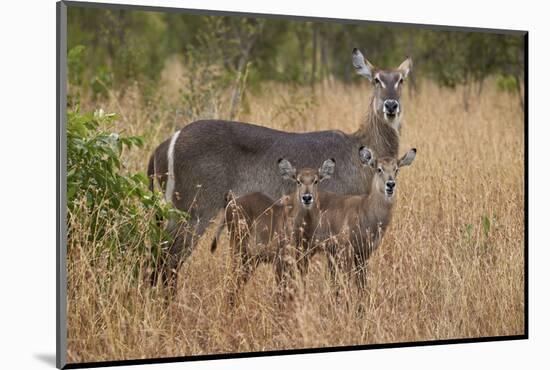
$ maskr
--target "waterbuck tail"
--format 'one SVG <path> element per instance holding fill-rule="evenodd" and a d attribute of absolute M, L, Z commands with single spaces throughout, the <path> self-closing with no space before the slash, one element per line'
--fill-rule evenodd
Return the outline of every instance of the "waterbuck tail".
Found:
<path fill-rule="evenodd" d="M 224 206 L 224 211 L 222 217 L 222 219 L 217 227 L 215 235 L 210 247 L 211 253 L 214 253 L 217 248 L 217 246 L 218 240 L 223 230 L 226 225 L 226 221 L 225 214 L 227 207 L 230 201 L 233 197 L 231 192 L 227 192 L 224 196 L 225 203 Z"/>
<path fill-rule="evenodd" d="M 153 153 L 150 157 L 147 170 L 147 176 L 149 180 L 149 189 L 152 193 L 154 191 L 154 187 L 155 167 L 155 153 Z"/>

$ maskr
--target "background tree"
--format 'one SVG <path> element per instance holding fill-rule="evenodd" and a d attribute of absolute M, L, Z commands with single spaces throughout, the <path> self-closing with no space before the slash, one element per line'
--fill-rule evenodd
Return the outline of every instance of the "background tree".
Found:
<path fill-rule="evenodd" d="M 69 51 L 82 44 L 86 51 L 72 51 L 80 53 L 83 65 L 70 64 L 71 84 L 91 89 L 95 95 L 102 96 L 114 85 L 123 94 L 126 87 L 135 82 L 140 83 L 145 91 L 156 89 L 165 61 L 172 56 L 179 56 L 191 70 L 203 66 L 220 68 L 217 85 L 232 89 L 230 116 L 236 118 L 246 85 L 256 89 L 265 81 L 279 81 L 314 85 L 321 80 L 334 79 L 349 83 L 355 81 L 349 58 L 350 49 L 358 46 L 372 63 L 383 66 L 396 66 L 407 56 L 413 56 L 415 67 L 409 85 L 410 93 L 419 88 L 418 76 L 432 80 L 440 86 L 454 88 L 462 86 L 464 108 L 468 109 L 472 96 L 482 93 L 485 84 L 491 76 L 501 89 L 516 92 L 523 107 L 523 88 L 524 50 L 523 39 L 520 35 L 454 31 L 436 31 L 397 25 L 355 24 L 250 18 L 231 16 L 213 16 L 69 7 L 68 19 Z M 195 83 L 204 83 L 204 76 L 198 73 Z"/>

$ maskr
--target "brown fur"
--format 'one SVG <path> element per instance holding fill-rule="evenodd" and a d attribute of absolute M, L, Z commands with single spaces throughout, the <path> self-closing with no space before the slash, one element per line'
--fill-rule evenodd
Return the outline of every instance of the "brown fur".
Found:
<path fill-rule="evenodd" d="M 352 262 L 355 266 L 356 281 L 359 288 L 363 291 L 366 283 L 366 263 L 371 254 L 378 246 L 391 220 L 395 194 L 390 197 L 386 195 L 386 185 L 389 181 L 395 183 L 397 173 L 400 166 L 411 165 L 417 150 L 413 149 L 399 160 L 391 157 L 386 157 L 378 159 L 371 158 L 365 164 L 377 171 L 380 167 L 383 172 L 376 172 L 371 183 L 371 189 L 368 194 L 360 195 L 345 195 L 329 192 L 319 192 L 319 211 L 310 215 L 317 218 L 310 220 L 311 224 L 306 230 L 304 239 L 309 241 L 305 246 L 304 260 L 303 264 L 307 267 L 309 258 L 318 252 L 323 251 L 327 254 L 332 277 L 334 277 L 337 265 L 349 272 Z M 351 253 L 353 260 L 345 257 Z M 348 245 L 350 250 L 345 250 Z"/>
<path fill-rule="evenodd" d="M 357 141 L 372 149 L 376 155 L 393 157 L 397 156 L 399 148 L 399 137 L 400 129 L 397 131 L 387 124 L 383 117 L 373 109 L 369 109 L 366 119 L 363 125 L 354 133 L 352 135 Z M 372 96 L 370 102 L 370 106 L 374 105 L 375 96 Z"/>
<path fill-rule="evenodd" d="M 277 203 L 262 193 L 252 193 L 230 201 L 225 211 L 225 221 L 230 237 L 230 252 L 232 256 L 232 267 L 235 284 L 229 296 L 230 305 L 234 303 L 234 297 L 246 283 L 253 274 L 257 266 L 261 263 L 271 263 L 275 268 L 277 284 L 280 288 L 284 278 L 292 272 L 293 250 L 290 246 L 289 211 L 284 198 Z"/>
<path fill-rule="evenodd" d="M 236 199 L 230 194 L 226 195 L 225 221 L 219 224 L 215 237 L 211 244 L 211 252 L 215 251 L 217 247 L 217 241 L 224 227 L 228 228 L 233 264 L 233 270 L 235 277 L 235 285 L 229 297 L 230 304 L 234 304 L 234 297 L 251 276 L 259 263 L 272 263 L 275 269 L 278 286 L 287 292 L 289 279 L 293 274 L 293 265 L 297 257 L 293 234 L 295 224 L 300 224 L 312 212 L 318 212 L 317 202 L 318 194 L 318 183 L 323 179 L 329 178 L 334 169 L 334 160 L 326 160 L 318 171 L 307 167 L 297 172 L 288 161 L 279 160 L 280 171 L 284 178 L 289 177 L 295 179 L 296 189 L 291 195 L 283 196 L 278 202 L 261 192 L 250 193 Z M 301 199 L 311 196 L 311 203 L 306 205 Z"/>

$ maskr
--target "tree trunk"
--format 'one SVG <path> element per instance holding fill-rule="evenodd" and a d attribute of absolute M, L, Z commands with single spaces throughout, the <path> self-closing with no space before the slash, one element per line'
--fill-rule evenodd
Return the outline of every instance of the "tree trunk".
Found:
<path fill-rule="evenodd" d="M 485 77 L 480 77 L 479 81 L 478 82 L 477 96 L 480 97 L 482 93 L 484 85 L 485 79 Z"/>
<path fill-rule="evenodd" d="M 230 115 L 229 113 L 230 120 L 234 120 L 237 116 L 241 98 L 242 91 L 246 82 L 247 69 L 248 65 L 248 52 L 246 55 L 242 55 L 239 59 L 238 67 L 237 71 L 237 75 L 233 91 L 231 102 Z"/>
<path fill-rule="evenodd" d="M 246 36 L 244 40 L 241 36 L 239 41 L 241 51 L 237 67 L 237 75 L 234 86 L 232 95 L 230 111 L 229 115 L 231 120 L 234 120 L 237 116 L 243 90 L 245 86 L 250 56 L 256 42 L 263 29 L 263 22 L 253 33 Z"/>
<path fill-rule="evenodd" d="M 407 86 L 408 86 L 408 91 L 409 95 L 411 98 L 418 93 L 418 86 L 417 82 L 416 75 L 414 72 L 414 66 L 413 68 L 413 72 L 409 74 Z M 407 55 L 412 58 L 414 51 L 414 41 L 412 32 L 408 34 L 407 43 Z M 413 58 L 413 63 L 415 63 L 415 58 Z"/>
<path fill-rule="evenodd" d="M 317 64 L 317 52 L 318 34 L 318 30 L 317 26 L 313 23 L 312 45 L 312 65 L 310 83 L 313 88 L 314 83 L 315 83 Z"/>
<path fill-rule="evenodd" d="M 472 83 L 467 79 L 464 85 L 463 90 L 463 106 L 465 111 L 467 112 L 469 111 L 469 107 L 471 92 L 471 87 Z"/>
<path fill-rule="evenodd" d="M 330 74 L 329 57 L 329 47 L 328 42 L 321 34 L 321 68 L 322 72 L 321 74 L 322 78 L 326 78 Z"/>

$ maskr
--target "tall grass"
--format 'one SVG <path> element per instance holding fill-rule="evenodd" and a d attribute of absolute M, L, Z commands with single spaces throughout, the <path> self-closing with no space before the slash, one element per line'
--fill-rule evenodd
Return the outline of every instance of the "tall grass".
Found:
<path fill-rule="evenodd" d="M 324 257 L 315 256 L 303 291 L 298 295 L 293 310 L 278 309 L 273 270 L 267 266 L 261 267 L 244 289 L 240 304 L 232 310 L 226 303 L 229 256 L 226 235 L 213 256 L 209 250 L 212 228 L 204 235 L 191 257 L 181 268 L 178 295 L 167 300 L 161 287 L 150 287 L 143 255 L 131 248 L 120 251 L 115 260 L 103 252 L 106 235 L 91 242 L 87 234 L 95 210 L 81 210 L 79 218 L 69 217 L 68 254 L 68 358 L 70 362 L 112 360 L 282 349 L 522 334 L 524 330 L 524 152 L 523 115 L 515 96 L 488 87 L 464 112 L 461 90 L 442 89 L 425 81 L 416 95 L 403 97 L 405 112 L 401 143 L 401 153 L 414 146 L 419 150 L 414 166 L 400 174 L 393 221 L 381 245 L 369 261 L 368 286 L 363 302 L 366 309 L 360 316 L 357 312 L 358 296 L 352 289 L 344 290 L 344 300 L 334 300 Z M 258 92 L 249 91 L 238 119 L 292 131 L 338 129 L 348 132 L 354 131 L 364 118 L 371 89 L 366 81 L 353 86 L 325 81 L 315 86 L 315 90 L 268 83 Z M 81 106 L 118 112 L 126 134 L 146 136 L 144 148 L 125 153 L 125 165 L 128 171 L 145 170 L 149 153 L 176 128 L 189 122 L 178 122 L 181 117 L 180 94 L 186 94 L 180 75 L 186 72 L 173 63 L 164 70 L 160 92 L 153 104 L 144 105 L 138 85 L 121 96 L 114 91 L 104 100 L 95 103 L 83 95 Z M 229 112 L 230 91 L 220 94 L 220 103 L 213 115 L 224 119 Z M 108 232 L 116 234 L 119 220 L 113 219 Z M 142 214 L 144 229 L 153 215 Z"/>

